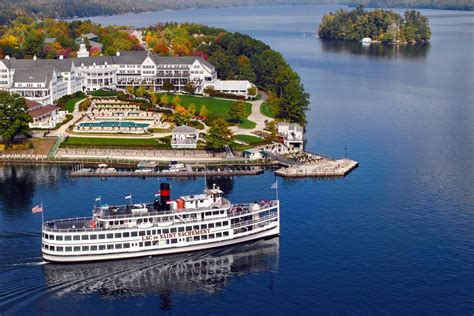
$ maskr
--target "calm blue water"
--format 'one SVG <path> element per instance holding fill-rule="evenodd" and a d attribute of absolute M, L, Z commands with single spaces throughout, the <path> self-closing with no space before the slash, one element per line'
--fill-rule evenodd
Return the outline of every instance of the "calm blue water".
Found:
<path fill-rule="evenodd" d="M 219 251 L 164 258 L 136 260 L 109 264 L 67 266 L 41 265 L 39 232 L 40 216 L 31 214 L 30 207 L 44 200 L 47 218 L 87 215 L 95 197 L 100 194 L 106 202 L 120 202 L 131 191 L 136 201 L 152 199 L 159 183 L 158 179 L 69 179 L 66 169 L 46 167 L 3 167 L 0 181 L 0 314 L 31 313 L 53 314 L 59 311 L 83 315 L 85 308 L 94 313 L 119 314 L 167 312 L 177 314 L 389 314 L 442 314 L 471 315 L 474 311 L 474 221 L 473 112 L 474 62 L 473 58 L 474 18 L 473 13 L 425 10 L 431 21 L 433 38 L 429 46 L 403 47 L 372 46 L 367 49 L 358 44 L 324 43 L 312 35 L 323 13 L 338 8 L 330 6 L 297 6 L 191 10 L 96 18 L 100 22 L 142 26 L 170 20 L 199 22 L 249 34 L 266 42 L 281 52 L 300 75 L 311 96 L 307 147 L 311 150 L 339 157 L 347 144 L 349 156 L 360 161 L 360 167 L 343 180 L 280 180 L 282 213 L 281 237 L 265 245 L 250 245 Z M 234 202 L 273 197 L 270 187 L 275 175 L 267 171 L 264 175 L 220 180 L 220 185 Z M 187 194 L 203 188 L 203 179 L 171 181 L 175 194 Z"/>
<path fill-rule="evenodd" d="M 84 122 L 79 124 L 80 126 L 91 127 L 137 127 L 142 128 L 147 127 L 150 125 L 146 123 L 139 123 L 127 121 L 101 121 L 99 122 Z"/>

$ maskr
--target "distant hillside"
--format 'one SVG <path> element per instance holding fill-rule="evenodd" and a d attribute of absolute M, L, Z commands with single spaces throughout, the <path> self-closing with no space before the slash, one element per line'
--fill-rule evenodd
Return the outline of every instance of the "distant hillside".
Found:
<path fill-rule="evenodd" d="M 116 0 L 112 1 L 96 0 L 2 0 L 0 7 L 0 24 L 5 24 L 14 19 L 20 15 L 27 15 L 41 17 L 67 18 L 114 14 L 122 13 L 163 10 L 168 9 L 173 10 L 189 8 L 202 8 L 219 7 L 242 6 L 265 5 L 307 4 L 315 4 L 334 3 L 338 0 Z"/>
<path fill-rule="evenodd" d="M 364 7 L 385 8 L 404 8 L 423 9 L 421 8 L 430 9 L 460 10 L 469 11 L 474 10 L 474 0 L 357 0 L 346 2 L 351 6 L 356 6 L 361 3 Z"/>

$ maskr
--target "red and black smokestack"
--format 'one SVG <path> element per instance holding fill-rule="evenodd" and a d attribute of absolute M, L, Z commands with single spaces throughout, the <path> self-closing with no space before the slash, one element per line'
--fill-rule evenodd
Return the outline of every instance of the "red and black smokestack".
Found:
<path fill-rule="evenodd" d="M 170 205 L 166 203 L 169 201 L 170 201 L 170 187 L 169 183 L 161 183 L 160 186 L 160 195 L 161 201 L 160 199 L 161 209 L 164 210 L 168 210 L 170 209 Z"/>

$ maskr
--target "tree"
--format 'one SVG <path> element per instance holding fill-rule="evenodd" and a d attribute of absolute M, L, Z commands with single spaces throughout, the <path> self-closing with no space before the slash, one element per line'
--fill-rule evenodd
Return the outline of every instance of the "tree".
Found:
<path fill-rule="evenodd" d="M 135 91 L 134 87 L 132 86 L 127 86 L 127 92 L 132 95 L 134 95 Z"/>
<path fill-rule="evenodd" d="M 144 86 L 142 84 L 140 87 L 135 90 L 135 96 L 139 97 L 143 97 L 145 93 L 145 91 L 146 91 Z"/>
<path fill-rule="evenodd" d="M 148 96 L 149 94 L 151 104 L 154 106 L 156 105 L 158 101 L 158 97 L 157 96 L 153 90 L 154 89 L 150 89 L 148 92 Z"/>
<path fill-rule="evenodd" d="M 194 103 L 191 103 L 188 107 L 188 111 L 189 111 L 192 117 L 194 117 L 196 114 L 196 107 Z"/>
<path fill-rule="evenodd" d="M 240 122 L 241 121 L 247 117 L 246 113 L 245 112 L 245 104 L 243 100 L 239 100 L 239 101 L 234 102 L 230 108 L 229 113 L 230 116 L 232 120 Z"/>
<path fill-rule="evenodd" d="M 256 87 L 252 85 L 250 88 L 248 88 L 247 92 L 249 96 L 249 97 L 254 98 L 258 95 L 257 94 L 258 91 Z"/>
<path fill-rule="evenodd" d="M 0 91 L 0 135 L 5 143 L 9 145 L 13 143 L 15 136 L 22 134 L 27 135 L 29 131 L 29 124 L 32 120 L 27 111 L 25 99 L 15 94 L 11 94 L 7 92 Z"/>
<path fill-rule="evenodd" d="M 164 106 L 170 105 L 169 104 L 169 99 L 167 95 L 165 94 L 163 94 L 160 98 L 160 104 Z"/>
<path fill-rule="evenodd" d="M 184 89 L 185 92 L 189 94 L 194 94 L 196 90 L 196 87 L 193 82 L 189 81 L 188 81 L 185 86 Z"/>
<path fill-rule="evenodd" d="M 169 92 L 175 90 L 175 88 L 174 84 L 170 81 L 164 81 L 163 84 L 163 90 Z"/>
<path fill-rule="evenodd" d="M 205 93 L 203 94 L 209 95 L 209 96 L 213 94 L 214 90 L 215 92 L 214 86 L 210 85 L 209 85 L 205 87 L 203 92 Z"/>
<path fill-rule="evenodd" d="M 175 107 L 181 104 L 181 98 L 177 95 L 173 98 L 172 102 L 172 106 L 173 104 Z"/>
<path fill-rule="evenodd" d="M 199 116 L 203 118 L 205 120 L 206 120 L 208 115 L 208 111 L 205 105 L 202 105 L 200 109 Z"/>
<path fill-rule="evenodd" d="M 189 123 L 192 117 L 192 116 L 191 112 L 182 106 L 178 105 L 177 105 L 175 109 L 174 117 L 174 121 L 177 126 L 186 125 Z"/>
<path fill-rule="evenodd" d="M 230 145 L 232 142 L 233 135 L 231 131 L 228 126 L 228 123 L 222 118 L 217 118 L 209 129 L 206 138 L 207 147 L 214 150 L 222 150 L 226 145 Z"/>

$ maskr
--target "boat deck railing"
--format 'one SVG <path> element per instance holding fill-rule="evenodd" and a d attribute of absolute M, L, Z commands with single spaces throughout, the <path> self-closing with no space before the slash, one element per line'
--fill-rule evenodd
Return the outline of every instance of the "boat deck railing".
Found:
<path fill-rule="evenodd" d="M 272 214 L 271 214 L 264 216 L 263 216 L 258 219 L 243 221 L 236 223 L 231 225 L 232 228 L 236 228 L 240 227 L 254 224 L 263 222 L 269 220 L 273 219 L 278 218 L 278 214 L 276 213 Z"/>

